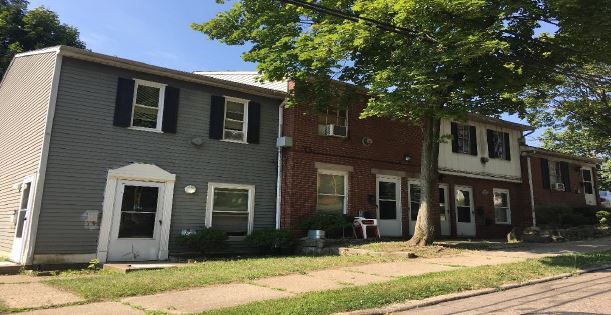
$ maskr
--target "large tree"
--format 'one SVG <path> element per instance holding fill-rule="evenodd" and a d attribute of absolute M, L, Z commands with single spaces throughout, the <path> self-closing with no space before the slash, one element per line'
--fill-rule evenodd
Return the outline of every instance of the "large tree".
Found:
<path fill-rule="evenodd" d="M 520 112 L 524 110 L 523 92 L 556 78 L 550 74 L 566 71 L 570 65 L 608 56 L 609 33 L 600 29 L 601 22 L 608 26 L 608 0 L 488 0 L 239 0 L 229 9 L 209 21 L 191 26 L 211 37 L 229 45 L 252 44 L 243 55 L 243 60 L 255 62 L 263 80 L 282 80 L 288 78 L 297 81 L 293 97 L 307 95 L 322 104 L 340 94 L 353 92 L 329 83 L 333 79 L 367 87 L 371 96 L 362 116 L 385 116 L 412 122 L 421 126 L 424 138 L 421 162 L 421 202 L 414 236 L 409 242 L 414 245 L 430 244 L 433 240 L 435 223 L 431 214 L 439 206 L 434 202 L 437 189 L 439 142 L 446 138 L 440 132 L 440 120 L 446 118 L 459 119 L 470 113 L 495 116 L 505 112 Z M 540 33 L 541 25 L 554 25 L 554 34 Z M 588 48 L 594 39 L 596 47 Z"/>
<path fill-rule="evenodd" d="M 12 58 L 17 53 L 57 45 L 67 45 L 85 49 L 85 45 L 79 38 L 79 31 L 74 27 L 61 23 L 57 14 L 43 7 L 36 8 L 31 10 L 27 10 L 28 1 L 22 0 L 0 0 L 0 76 L 1 78 Z"/>

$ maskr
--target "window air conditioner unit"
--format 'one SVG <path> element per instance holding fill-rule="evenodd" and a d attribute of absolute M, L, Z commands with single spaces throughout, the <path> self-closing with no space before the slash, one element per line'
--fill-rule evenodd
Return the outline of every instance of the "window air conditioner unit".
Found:
<path fill-rule="evenodd" d="M 563 183 L 555 183 L 554 185 L 554 189 L 558 191 L 565 191 L 565 187 Z"/>
<path fill-rule="evenodd" d="M 347 137 L 347 127 L 335 125 L 336 124 L 330 124 L 326 125 L 321 125 L 321 130 L 323 135 L 327 136 L 346 137 Z M 322 130 L 323 128 L 324 126 L 324 130 Z"/>

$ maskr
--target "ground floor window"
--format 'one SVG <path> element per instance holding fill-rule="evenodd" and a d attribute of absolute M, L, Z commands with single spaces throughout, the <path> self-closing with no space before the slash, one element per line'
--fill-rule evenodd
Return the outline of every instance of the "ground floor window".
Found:
<path fill-rule="evenodd" d="M 207 226 L 226 232 L 228 236 L 242 237 L 248 235 L 252 230 L 252 223 L 254 203 L 254 186 L 216 183 L 210 183 L 208 189 L 207 214 Z"/>
<path fill-rule="evenodd" d="M 325 170 L 318 170 L 317 181 L 317 210 L 321 211 L 339 213 L 346 213 L 347 181 L 348 176 L 346 172 Z"/>
<path fill-rule="evenodd" d="M 498 224 L 510 224 L 511 222 L 510 204 L 509 195 L 509 190 L 503 189 L 498 189 L 494 188 L 493 191 L 493 200 L 495 211 L 495 222 Z"/>

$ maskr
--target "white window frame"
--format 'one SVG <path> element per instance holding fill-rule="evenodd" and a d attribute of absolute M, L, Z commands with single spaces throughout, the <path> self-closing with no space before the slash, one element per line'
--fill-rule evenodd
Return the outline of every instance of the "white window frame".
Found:
<path fill-rule="evenodd" d="M 347 214 L 348 198 L 348 190 L 349 192 L 348 183 L 348 172 L 344 171 L 317 169 L 317 182 L 316 205 L 316 211 L 320 211 L 318 208 L 318 198 L 320 194 L 319 189 L 319 174 L 329 175 L 344 176 L 344 195 L 343 193 L 344 201 L 343 207 L 342 214 Z M 330 195 L 333 196 L 340 196 L 338 195 Z M 327 195 L 329 194 L 324 194 Z"/>
<path fill-rule="evenodd" d="M 510 192 L 508 189 L 494 188 L 493 189 L 493 195 L 492 193 L 494 211 L 495 215 L 495 223 L 498 224 L 507 224 L 507 225 L 511 224 L 511 209 Z M 494 206 L 494 197 L 496 193 L 503 194 L 504 192 L 507 196 L 507 222 L 499 221 L 496 215 L 496 206 Z M 502 207 L 500 208 L 504 208 L 506 207 Z"/>
<path fill-rule="evenodd" d="M 226 183 L 220 183 L 212 182 L 208 184 L 208 190 L 207 195 L 206 208 L 205 225 L 209 228 L 213 227 L 212 217 L 213 217 L 214 194 L 214 190 L 218 188 L 237 189 L 241 189 L 248 190 L 249 194 L 248 198 L 248 218 L 247 235 L 250 235 L 252 233 L 254 224 L 254 214 L 255 192 L 255 186 L 253 185 L 232 184 Z M 230 239 L 244 239 L 244 236 L 229 236 Z"/>
<path fill-rule="evenodd" d="M 162 128 L 164 107 L 165 93 L 166 84 L 149 81 L 138 79 L 134 79 L 135 83 L 134 88 L 132 104 L 132 109 L 130 123 L 130 129 L 137 130 L 157 132 L 162 133 Z M 157 118 L 156 128 L 150 128 L 138 126 L 134 126 L 134 112 L 136 106 L 148 108 L 153 108 L 148 106 L 135 103 L 137 99 L 138 88 L 140 85 L 145 86 L 152 87 L 160 89 L 159 94 Z"/>
<path fill-rule="evenodd" d="M 250 100 L 238 98 L 234 97 L 224 96 L 225 101 L 224 106 L 223 126 L 222 141 L 237 143 L 247 144 L 248 124 L 248 112 Z M 225 130 L 226 132 L 225 124 L 227 117 L 227 103 L 229 101 L 243 104 L 244 108 L 244 116 L 242 124 L 243 124 L 243 139 L 242 141 L 230 139 L 225 139 Z"/>
<path fill-rule="evenodd" d="M 335 108 L 327 108 L 325 111 L 325 124 L 320 124 L 320 122 L 319 121 L 319 126 L 324 126 L 330 125 L 332 124 L 338 126 L 347 128 L 346 129 L 346 135 L 348 135 L 349 131 L 349 112 L 348 108 L 343 109 Z M 335 117 L 335 121 L 330 123 L 328 119 L 329 114 L 329 110 L 334 110 L 336 113 Z M 339 120 L 339 112 L 344 110 L 345 114 L 345 120 L 343 121 L 343 125 L 338 124 Z M 320 127 L 319 128 L 319 135 L 320 133 Z"/>
<path fill-rule="evenodd" d="M 458 148 L 457 147 L 458 151 L 457 153 L 466 154 L 471 154 L 471 142 L 472 142 L 470 129 L 471 125 L 466 124 L 456 123 L 457 127 L 457 135 L 456 133 L 457 138 Z M 462 139 L 463 141 L 461 143 L 461 136 L 460 138 L 461 131 L 463 131 L 466 130 L 466 136 L 463 136 Z M 464 140 L 467 139 L 467 149 L 465 153 L 464 146 Z"/>

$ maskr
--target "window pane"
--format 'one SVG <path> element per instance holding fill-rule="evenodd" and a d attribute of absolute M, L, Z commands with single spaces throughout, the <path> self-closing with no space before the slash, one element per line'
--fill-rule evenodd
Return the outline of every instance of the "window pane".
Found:
<path fill-rule="evenodd" d="M 212 213 L 212 227 L 219 230 L 226 232 L 228 236 L 246 236 L 248 231 L 248 214 L 216 213 Z"/>
<path fill-rule="evenodd" d="M 340 175 L 318 174 L 318 194 L 345 195 L 344 184 L 344 176 Z"/>
<path fill-rule="evenodd" d="M 321 211 L 330 212 L 343 213 L 345 198 L 344 196 L 318 195 L 317 202 L 317 209 Z"/>
<path fill-rule="evenodd" d="M 495 192 L 494 195 L 493 200 L 495 208 L 496 207 L 507 207 L 508 205 L 508 197 L 507 193 L 497 192 Z"/>
<path fill-rule="evenodd" d="M 248 212 L 248 203 L 249 191 L 245 189 L 216 188 L 214 191 L 214 198 L 213 211 L 239 211 Z"/>
<path fill-rule="evenodd" d="M 584 182 L 584 190 L 585 194 L 593 194 L 593 187 L 592 182 Z"/>
<path fill-rule="evenodd" d="M 155 223 L 155 213 L 144 213 L 122 212 L 121 215 L 121 219 L 118 238 L 153 238 Z"/>
<path fill-rule="evenodd" d="M 227 101 L 226 104 L 226 111 L 228 115 L 230 113 L 238 115 L 237 117 L 243 117 L 244 111 L 244 104 L 239 102 Z"/>
<path fill-rule="evenodd" d="M 133 122 L 133 126 L 149 128 L 156 128 L 157 124 L 158 109 L 154 108 L 148 108 L 136 105 L 134 107 Z"/>
<path fill-rule="evenodd" d="M 27 209 L 28 207 L 30 195 L 31 185 L 31 183 L 27 183 L 22 186 L 22 191 L 21 208 L 19 209 Z"/>
<path fill-rule="evenodd" d="M 227 140 L 240 141 L 244 141 L 244 133 L 241 131 L 224 130 L 224 139 Z"/>
<path fill-rule="evenodd" d="M 16 238 L 21 238 L 24 226 L 27 210 L 22 209 L 17 212 L 17 223 L 15 235 Z"/>
<path fill-rule="evenodd" d="M 236 121 L 227 119 L 226 121 L 225 119 L 225 129 L 237 131 L 243 131 L 243 122 L 240 121 Z"/>
<path fill-rule="evenodd" d="M 157 187 L 126 186 L 125 186 L 122 200 L 121 211 L 153 212 L 157 211 L 158 196 L 159 188 Z"/>
<path fill-rule="evenodd" d="M 390 182 L 379 182 L 379 199 L 396 200 L 396 183 Z"/>
<path fill-rule="evenodd" d="M 386 201 L 380 200 L 379 203 L 379 207 L 380 217 L 379 219 L 393 220 L 397 218 L 397 212 L 396 201 Z"/>
<path fill-rule="evenodd" d="M 462 206 L 457 208 L 457 218 L 458 222 L 467 223 L 471 222 L 471 211 L 470 207 L 462 207 Z"/>
<path fill-rule="evenodd" d="M 153 107 L 158 107 L 159 103 L 160 89 L 156 87 L 154 87 L 143 85 L 138 85 L 137 92 L 136 100 L 136 104 L 148 106 Z"/>
<path fill-rule="evenodd" d="M 586 181 L 591 181 L 592 177 L 591 179 L 591 172 L 588 170 L 582 170 L 583 176 L 583 180 Z"/>
<path fill-rule="evenodd" d="M 417 218 L 420 206 L 421 197 L 421 193 L 420 186 L 417 184 L 411 184 L 409 185 L 410 207 L 410 213 L 411 213 L 410 217 L 412 221 L 418 220 L 417 219 Z"/>
<path fill-rule="evenodd" d="M 458 132 L 457 136 L 458 148 L 459 152 L 464 153 L 470 153 L 470 129 L 468 125 L 463 125 L 459 124 L 457 128 L 457 132 Z"/>
<path fill-rule="evenodd" d="M 445 188 L 439 188 L 438 190 L 439 198 L 439 202 L 440 204 L 444 204 L 445 202 Z"/>
<path fill-rule="evenodd" d="M 470 207 L 470 195 L 469 191 L 463 190 L 457 190 L 456 193 L 456 201 L 458 206 L 465 206 Z"/>
<path fill-rule="evenodd" d="M 497 223 L 498 222 L 502 222 L 504 223 L 509 221 L 508 218 L 508 208 L 495 208 L 495 214 Z"/>

